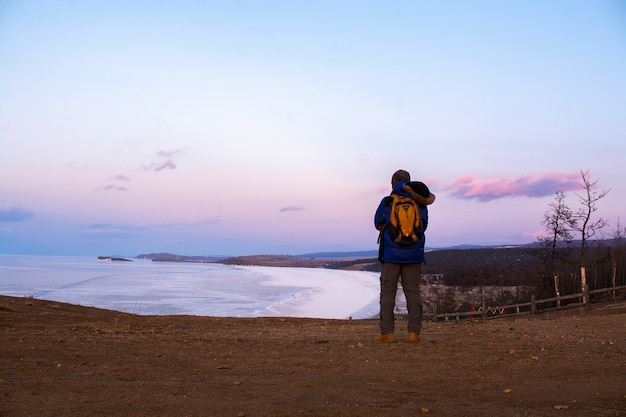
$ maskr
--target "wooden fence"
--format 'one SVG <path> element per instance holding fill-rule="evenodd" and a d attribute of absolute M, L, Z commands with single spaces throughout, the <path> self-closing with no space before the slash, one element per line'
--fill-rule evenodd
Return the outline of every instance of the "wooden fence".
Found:
<path fill-rule="evenodd" d="M 594 301 L 591 297 L 593 295 L 607 294 L 613 299 L 617 298 L 620 292 L 626 291 L 626 285 L 594 290 L 583 289 L 583 292 L 574 294 L 555 297 L 546 299 L 536 300 L 534 294 L 531 298 L 530 302 L 508 305 L 498 306 L 488 306 L 484 303 L 473 311 L 448 313 L 438 313 L 435 311 L 430 314 L 425 314 L 425 319 L 431 318 L 434 321 L 445 320 L 443 321 L 469 319 L 480 319 L 484 320 L 528 314 L 533 315 L 543 312 L 558 310 L 568 308 L 585 306 Z"/>

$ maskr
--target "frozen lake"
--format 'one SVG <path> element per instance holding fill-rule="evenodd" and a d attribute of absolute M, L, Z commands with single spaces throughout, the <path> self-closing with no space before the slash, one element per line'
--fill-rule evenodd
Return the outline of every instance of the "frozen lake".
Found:
<path fill-rule="evenodd" d="M 89 257 L 0 255 L 0 294 L 19 297 L 26 296 L 87 306 L 92 306 L 143 315 L 168 315 L 177 314 L 231 317 L 279 316 L 346 319 L 351 317 L 355 319 L 375 317 L 378 312 L 379 274 L 369 272 L 320 269 L 247 266 L 232 266 L 217 264 L 152 262 L 148 260 L 134 259 L 130 262 L 104 262 Z"/>

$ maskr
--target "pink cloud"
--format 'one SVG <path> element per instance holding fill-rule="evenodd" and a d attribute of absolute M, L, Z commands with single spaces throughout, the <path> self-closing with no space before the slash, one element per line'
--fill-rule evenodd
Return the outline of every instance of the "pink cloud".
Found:
<path fill-rule="evenodd" d="M 156 172 L 161 171 L 167 169 L 175 170 L 177 167 L 175 163 L 171 160 L 169 159 L 165 161 L 155 162 L 153 162 L 149 165 L 143 167 L 144 171 L 152 171 Z"/>
<path fill-rule="evenodd" d="M 195 228 L 203 226 L 216 224 L 222 222 L 222 219 L 218 217 L 214 217 L 203 221 L 187 223 L 174 223 L 162 224 L 154 225 L 154 227 L 159 228 Z"/>
<path fill-rule="evenodd" d="M 142 232 L 142 228 L 136 226 L 118 225 L 106 224 L 103 223 L 99 224 L 88 225 L 83 227 L 81 233 L 82 236 L 94 239 L 126 238 L 135 237 Z"/>
<path fill-rule="evenodd" d="M 127 189 L 126 187 L 118 186 L 113 184 L 109 184 L 107 185 L 101 186 L 96 189 L 96 190 L 101 191 L 127 191 Z"/>
<path fill-rule="evenodd" d="M 518 197 L 522 196 L 539 198 L 553 194 L 557 191 L 568 191 L 580 189 L 580 173 L 549 173 L 540 175 L 528 174 L 517 177 L 498 177 L 479 180 L 473 175 L 461 175 L 451 184 L 440 184 L 437 188 L 457 198 L 466 199 L 475 199 L 481 202 L 487 202 L 495 199 L 507 197 Z"/>
<path fill-rule="evenodd" d="M 304 208 L 300 206 L 289 206 L 287 207 L 282 208 L 278 211 L 283 212 L 301 211 L 305 209 Z"/>
<path fill-rule="evenodd" d="M 170 158 L 174 156 L 174 155 L 182 152 L 184 150 L 180 149 L 173 149 L 171 150 L 161 150 L 155 153 L 157 154 L 154 154 L 158 157 L 163 158 Z"/>
<path fill-rule="evenodd" d="M 151 171 L 156 172 L 161 171 L 167 169 L 174 170 L 178 167 L 171 158 L 175 155 L 184 151 L 181 149 L 175 149 L 173 150 L 161 150 L 155 153 L 156 157 L 161 160 L 151 162 L 149 165 L 144 165 L 143 168 L 144 171 Z"/>

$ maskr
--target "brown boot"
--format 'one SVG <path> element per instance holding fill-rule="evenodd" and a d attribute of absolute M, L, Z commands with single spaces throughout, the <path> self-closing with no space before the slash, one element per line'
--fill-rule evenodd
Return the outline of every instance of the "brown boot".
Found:
<path fill-rule="evenodd" d="M 394 333 L 389 333 L 385 334 L 382 334 L 376 337 L 375 341 L 378 342 L 395 342 L 395 337 Z"/>
<path fill-rule="evenodd" d="M 420 341 L 420 339 L 419 334 L 418 334 L 414 332 L 409 332 L 409 337 L 408 335 L 409 342 L 414 343 L 416 343 Z"/>

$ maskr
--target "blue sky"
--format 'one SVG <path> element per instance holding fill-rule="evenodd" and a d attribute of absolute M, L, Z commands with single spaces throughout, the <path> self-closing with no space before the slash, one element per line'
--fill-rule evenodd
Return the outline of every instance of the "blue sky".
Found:
<path fill-rule="evenodd" d="M 429 184 L 438 199 L 431 208 L 427 245 L 437 247 L 460 244 L 508 244 L 533 242 L 542 231 L 541 220 L 557 189 L 566 191 L 570 207 L 578 209 L 580 170 L 589 170 L 601 190 L 612 190 L 599 203 L 595 215 L 610 220 L 609 235 L 622 214 L 626 198 L 624 158 L 626 154 L 626 5 L 618 1 L 230 1 L 4 1 L 0 1 L 0 253 L 102 255 L 168 251 L 186 254 L 295 254 L 320 251 L 366 250 L 377 247 L 372 217 L 380 199 L 389 192 L 390 174 L 402 167 Z"/>

